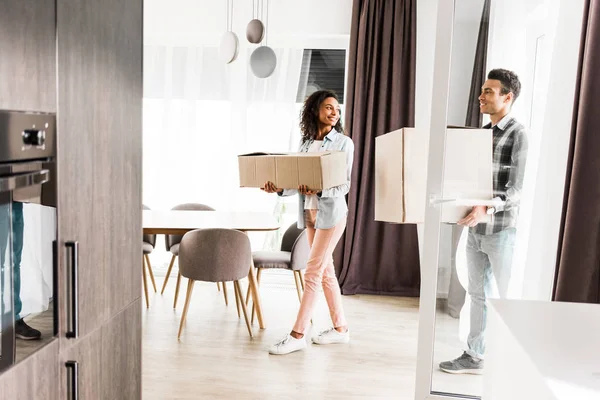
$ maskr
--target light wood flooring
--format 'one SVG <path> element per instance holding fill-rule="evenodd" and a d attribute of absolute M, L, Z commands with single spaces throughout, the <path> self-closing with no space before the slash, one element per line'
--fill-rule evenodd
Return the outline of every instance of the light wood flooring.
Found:
<path fill-rule="evenodd" d="M 39 340 L 26 340 L 16 339 L 15 346 L 15 361 L 17 363 L 29 356 L 54 340 L 54 317 L 53 302 L 50 302 L 49 309 L 41 313 L 29 315 L 24 318 L 25 322 L 42 333 L 42 338 Z"/>
<path fill-rule="evenodd" d="M 229 282 L 229 307 L 225 306 L 222 294 L 213 283 L 196 283 L 181 341 L 176 339 L 184 298 L 180 297 L 177 309 L 173 309 L 174 284 L 176 275 L 171 277 L 164 295 L 151 292 L 151 307 L 142 311 L 143 335 L 143 400 L 190 399 L 386 399 L 414 400 L 414 392 L 418 320 L 418 299 L 359 295 L 342 297 L 351 332 L 351 342 L 347 345 L 320 346 L 309 345 L 307 350 L 283 356 L 272 356 L 267 353 L 267 348 L 289 330 L 293 324 L 299 304 L 291 271 L 266 271 L 263 275 L 261 291 L 267 329 L 259 330 L 256 320 L 253 328 L 254 338 L 250 339 L 242 317 L 238 320 L 232 286 Z M 435 372 L 434 380 L 444 388 L 452 388 L 474 385 L 471 379 Z M 329 326 L 330 322 L 324 298 L 322 295 L 313 319 L 313 333 Z M 438 332 L 439 337 L 455 334 L 447 323 L 444 332 Z M 160 292 L 163 280 L 159 268 L 155 281 Z M 460 349 L 446 348 L 448 355 L 453 358 Z M 180 295 L 185 294 L 186 281 L 182 280 Z"/>

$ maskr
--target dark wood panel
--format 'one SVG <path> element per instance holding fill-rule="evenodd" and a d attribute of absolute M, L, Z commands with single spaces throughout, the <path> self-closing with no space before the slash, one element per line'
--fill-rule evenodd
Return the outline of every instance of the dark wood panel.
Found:
<path fill-rule="evenodd" d="M 109 318 L 106 288 L 106 261 L 103 257 L 107 234 L 110 229 L 110 223 L 101 212 L 103 208 L 101 203 L 108 194 L 97 198 L 98 177 L 102 174 L 102 167 L 96 159 L 96 144 L 100 135 L 106 134 L 105 121 L 109 118 L 106 102 L 103 98 L 103 88 L 107 79 L 103 71 L 104 65 L 101 54 L 109 52 L 100 28 L 105 22 L 100 22 L 101 15 L 95 10 L 103 3 L 74 0 L 57 0 L 58 105 L 59 109 L 57 126 L 59 134 L 57 157 L 58 181 L 58 234 L 61 245 L 60 270 L 59 274 L 60 282 L 66 282 L 66 269 L 64 253 L 64 241 L 75 240 L 79 242 L 79 320 L 80 336 L 84 336 L 98 328 Z M 60 313 L 60 326 L 62 339 L 66 330 L 66 316 L 63 308 Z M 61 344 L 68 347 L 76 341 L 63 339 Z M 71 299 L 64 298 L 64 289 L 61 294 L 62 305 Z"/>
<path fill-rule="evenodd" d="M 59 208 L 60 212 L 59 235 L 62 241 L 73 239 L 80 241 L 80 326 L 82 335 L 89 333 L 141 296 L 141 174 L 142 28 L 142 0 L 111 0 L 100 2 L 92 2 L 81 0 L 57 0 L 58 26 L 59 102 L 59 130 L 61 135 L 59 145 Z"/>
<path fill-rule="evenodd" d="M 47 345 L 2 374 L 0 377 L 0 399 L 23 400 L 39 399 L 58 400 L 58 382 L 59 378 L 58 361 L 58 354 L 59 344 L 58 340 L 55 340 Z"/>
<path fill-rule="evenodd" d="M 102 344 L 102 328 L 98 328 L 97 330 L 73 342 L 73 345 L 68 348 L 61 347 L 59 367 L 59 378 L 57 382 L 59 389 L 60 399 L 68 399 L 71 389 L 68 383 L 68 377 L 69 371 L 65 365 L 66 361 L 76 361 L 78 364 L 78 386 L 79 400 L 95 400 L 109 397 L 102 396 L 103 390 L 103 385 L 100 377 L 104 370 Z"/>
<path fill-rule="evenodd" d="M 104 141 L 97 148 L 97 156 L 104 168 L 106 178 L 100 182 L 98 197 L 101 192 L 108 194 L 103 202 L 105 219 L 111 221 L 110 232 L 107 236 L 106 257 L 109 274 L 107 281 L 110 286 L 109 306 L 110 314 L 114 315 L 124 309 L 141 296 L 141 245 L 142 231 L 141 227 L 142 209 L 141 203 L 142 165 L 142 0 L 109 0 L 101 3 L 106 7 L 105 19 L 110 21 L 108 41 L 112 50 L 113 62 L 107 63 L 110 67 L 105 71 L 111 84 L 107 85 L 111 116 Z"/>
<path fill-rule="evenodd" d="M 104 388 L 104 398 L 116 400 L 132 400 L 141 399 L 141 299 L 138 299 L 104 326 L 102 335 L 103 371 L 102 379 Z"/>
<path fill-rule="evenodd" d="M 3 77 L 0 87 L 0 109 L 56 112 L 56 49 L 55 0 L 2 0 L 0 4 L 0 76 Z"/>

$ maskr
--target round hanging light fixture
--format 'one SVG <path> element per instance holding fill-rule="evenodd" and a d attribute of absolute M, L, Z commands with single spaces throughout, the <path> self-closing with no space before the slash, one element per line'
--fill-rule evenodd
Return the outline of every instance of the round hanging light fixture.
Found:
<path fill-rule="evenodd" d="M 277 65 L 277 58 L 273 49 L 268 46 L 268 25 L 266 25 L 265 34 L 265 45 L 260 46 L 253 51 L 250 58 L 250 66 L 254 75 L 259 78 L 267 78 L 272 75 Z M 267 0 L 266 22 L 268 23 L 269 0 Z"/>
<path fill-rule="evenodd" d="M 239 40 L 236 34 L 232 30 L 233 8 L 233 0 L 227 0 L 227 6 L 226 27 L 227 31 L 223 34 L 220 41 L 219 52 L 219 56 L 222 61 L 228 64 L 232 62 L 237 58 L 239 51 Z"/>

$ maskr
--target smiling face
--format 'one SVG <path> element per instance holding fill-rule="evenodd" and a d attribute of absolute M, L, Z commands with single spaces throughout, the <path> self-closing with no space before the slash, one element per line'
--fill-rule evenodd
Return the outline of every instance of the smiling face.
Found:
<path fill-rule="evenodd" d="M 506 115 L 510 110 L 513 98 L 513 93 L 502 94 L 502 83 L 498 80 L 488 78 L 482 87 L 482 92 L 478 99 L 481 113 L 484 114 L 489 114 L 490 116 L 501 115 Z"/>
<path fill-rule="evenodd" d="M 318 117 L 320 125 L 325 126 L 331 127 L 331 128 L 335 127 L 339 120 L 341 115 L 339 103 L 336 99 L 332 97 L 327 97 L 321 104 L 319 108 L 319 112 Z"/>

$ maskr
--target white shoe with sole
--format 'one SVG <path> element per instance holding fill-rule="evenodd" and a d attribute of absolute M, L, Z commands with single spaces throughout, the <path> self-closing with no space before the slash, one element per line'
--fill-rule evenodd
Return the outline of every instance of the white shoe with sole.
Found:
<path fill-rule="evenodd" d="M 316 336 L 312 337 L 312 342 L 319 345 L 338 344 L 344 344 L 349 342 L 350 338 L 349 330 L 343 333 L 338 332 L 335 328 L 331 328 L 321 332 Z"/>
<path fill-rule="evenodd" d="M 283 355 L 291 353 L 297 351 L 304 350 L 307 346 L 305 338 L 297 339 L 293 337 L 288 333 L 283 339 L 273 345 L 269 349 L 269 353 L 275 355 Z"/>

